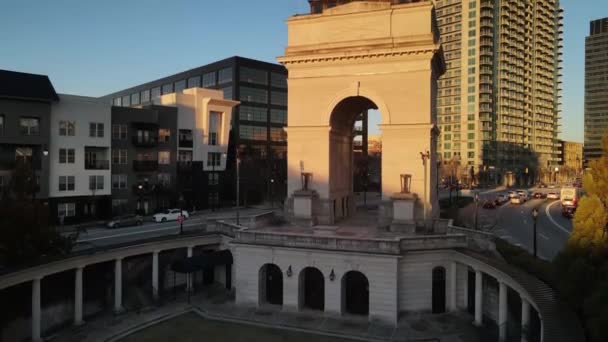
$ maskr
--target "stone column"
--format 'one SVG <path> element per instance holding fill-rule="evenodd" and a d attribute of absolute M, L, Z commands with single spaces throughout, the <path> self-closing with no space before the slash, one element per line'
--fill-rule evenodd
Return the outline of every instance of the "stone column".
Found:
<path fill-rule="evenodd" d="M 83 267 L 78 267 L 75 271 L 75 285 L 74 308 L 74 325 L 78 326 L 84 324 L 83 317 Z"/>
<path fill-rule="evenodd" d="M 41 336 L 41 278 L 36 278 L 32 280 L 32 296 L 31 300 L 32 308 L 32 330 L 31 337 L 34 342 L 42 341 Z"/>
<path fill-rule="evenodd" d="M 521 328 L 522 326 L 521 342 L 528 342 L 527 336 L 530 323 L 530 305 L 529 303 L 526 299 L 522 298 L 521 299 L 522 304 L 521 309 Z"/>
<path fill-rule="evenodd" d="M 186 284 L 187 292 L 191 292 L 193 287 L 192 284 L 192 275 L 191 273 L 187 273 L 186 276 Z M 193 246 L 188 246 L 187 249 L 187 257 L 190 258 L 193 256 Z"/>
<path fill-rule="evenodd" d="M 324 312 L 329 315 L 338 317 L 342 315 L 342 295 L 341 280 L 342 274 L 339 274 L 332 268 L 328 275 L 325 277 L 324 300 Z"/>
<path fill-rule="evenodd" d="M 294 266 L 290 265 L 291 269 L 291 276 L 287 276 L 287 270 L 290 268 L 286 268 L 283 272 L 283 311 L 295 312 L 299 311 L 300 307 L 300 296 L 304 289 L 299 285 L 304 285 L 299 283 L 299 275 L 301 270 Z"/>
<path fill-rule="evenodd" d="M 507 335 L 507 294 L 508 292 L 506 284 L 503 282 L 499 282 L 499 310 L 498 315 L 499 337 L 499 341 L 506 341 Z"/>
<path fill-rule="evenodd" d="M 119 314 L 123 312 L 122 301 L 122 258 L 115 259 L 115 283 L 114 306 L 114 313 Z"/>
<path fill-rule="evenodd" d="M 153 253 L 152 268 L 152 289 L 153 299 L 158 301 L 159 291 L 159 251 L 154 251 Z"/>
<path fill-rule="evenodd" d="M 483 292 L 482 283 L 483 283 L 482 279 L 483 275 L 480 270 L 476 270 L 475 273 L 475 318 L 474 323 L 477 327 L 482 325 L 482 310 Z"/>
<path fill-rule="evenodd" d="M 452 311 L 457 311 L 457 263 L 455 262 L 451 262 L 450 267 L 450 278 L 449 289 L 450 293 L 449 302 L 449 310 Z"/>

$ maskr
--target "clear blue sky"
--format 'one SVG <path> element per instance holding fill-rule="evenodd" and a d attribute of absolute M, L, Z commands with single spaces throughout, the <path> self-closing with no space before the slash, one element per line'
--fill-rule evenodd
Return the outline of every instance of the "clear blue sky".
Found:
<path fill-rule="evenodd" d="M 94 96 L 100 96 L 124 88 L 231 56 L 238 55 L 274 62 L 276 57 L 282 54 L 286 41 L 285 19 L 291 14 L 307 12 L 306 0 L 117 0 L 59 0 L 47 1 L 25 0 L 0 0 L 0 68 L 49 75 L 58 92 Z M 562 135 L 566 140 L 583 141 L 584 61 L 584 38 L 588 33 L 588 21 L 592 19 L 608 16 L 608 0 L 561 0 L 565 9 L 564 64 L 564 85 Z"/>

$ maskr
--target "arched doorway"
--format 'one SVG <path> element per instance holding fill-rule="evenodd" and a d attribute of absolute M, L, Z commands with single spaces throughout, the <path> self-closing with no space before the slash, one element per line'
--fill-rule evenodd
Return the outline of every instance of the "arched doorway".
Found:
<path fill-rule="evenodd" d="M 435 314 L 440 313 L 444 313 L 446 310 L 446 272 L 444 267 L 435 267 L 432 272 L 432 312 Z"/>
<path fill-rule="evenodd" d="M 358 195 L 366 194 L 371 185 L 381 194 L 381 151 L 380 131 L 376 128 L 380 120 L 370 120 L 370 110 L 378 110 L 378 106 L 368 98 L 361 96 L 351 96 L 343 99 L 333 108 L 330 119 L 329 172 L 329 197 L 332 204 L 334 222 L 351 216 L 362 199 L 354 196 L 355 189 Z M 372 112 L 374 118 L 380 115 L 377 111 Z M 367 196 L 363 195 L 365 204 L 367 205 Z"/>
<path fill-rule="evenodd" d="M 360 315 L 369 315 L 369 283 L 367 278 L 363 273 L 356 271 L 349 271 L 342 277 L 342 290 L 343 308 L 346 313 Z"/>
<path fill-rule="evenodd" d="M 324 277 L 321 271 L 313 267 L 306 267 L 300 272 L 299 281 L 301 299 L 300 297 L 302 307 L 315 310 L 324 310 L 324 299 L 325 295 L 324 288 Z"/>
<path fill-rule="evenodd" d="M 266 303 L 276 305 L 283 305 L 283 277 L 281 269 L 276 264 L 265 264 L 260 268 L 259 275 L 259 288 L 260 304 Z"/>

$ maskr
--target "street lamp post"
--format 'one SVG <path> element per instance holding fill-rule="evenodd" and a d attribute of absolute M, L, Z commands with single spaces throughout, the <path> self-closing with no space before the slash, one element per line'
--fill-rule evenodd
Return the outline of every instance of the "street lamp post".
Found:
<path fill-rule="evenodd" d="M 532 213 L 533 217 L 533 232 L 534 236 L 533 237 L 533 254 L 536 259 L 537 257 L 537 225 L 538 209 L 536 208 L 534 208 Z"/>
<path fill-rule="evenodd" d="M 183 223 L 184 219 L 183 212 L 183 206 L 184 198 L 183 193 L 180 193 L 179 202 L 180 200 L 180 214 L 179 218 L 180 228 L 180 235 L 183 235 Z"/>
<path fill-rule="evenodd" d="M 239 211 L 240 199 L 240 165 L 241 161 L 239 156 L 238 155 L 238 150 L 237 148 L 236 163 L 236 224 L 239 225 L 240 223 Z"/>
<path fill-rule="evenodd" d="M 478 230 L 478 211 L 479 197 L 479 193 L 475 193 L 474 202 L 475 200 L 475 217 L 474 226 L 475 230 Z"/>
<path fill-rule="evenodd" d="M 558 166 L 557 168 L 556 166 L 555 168 L 554 171 L 555 169 L 554 183 L 557 183 L 557 178 L 559 177 L 557 177 L 559 170 Z"/>

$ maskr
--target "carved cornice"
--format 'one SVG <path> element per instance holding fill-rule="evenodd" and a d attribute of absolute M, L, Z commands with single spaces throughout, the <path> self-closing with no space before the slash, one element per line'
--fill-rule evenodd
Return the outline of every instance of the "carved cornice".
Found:
<path fill-rule="evenodd" d="M 371 59 L 378 59 L 411 56 L 424 56 L 433 55 L 440 52 L 440 48 L 436 46 L 426 48 L 411 50 L 373 51 L 369 51 L 353 52 L 345 54 L 328 54 L 324 55 L 316 54 L 292 56 L 286 56 L 278 58 L 279 63 L 285 65 L 311 63 L 335 62 L 340 61 Z"/>

